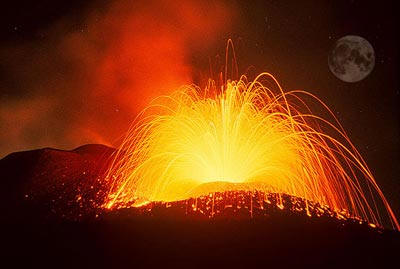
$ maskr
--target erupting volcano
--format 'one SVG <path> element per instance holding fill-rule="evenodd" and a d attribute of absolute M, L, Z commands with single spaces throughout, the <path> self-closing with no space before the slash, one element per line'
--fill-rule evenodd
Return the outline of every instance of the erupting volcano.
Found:
<path fill-rule="evenodd" d="M 366 1 L 321 1 L 165 0 L 59 1 L 5 1 L 0 10 L 0 118 L 0 196 L 3 200 L 0 207 L 3 246 L 0 260 L 14 268 L 251 268 L 268 267 L 291 268 L 390 268 L 399 263 L 400 235 L 400 172 L 398 44 L 392 40 L 398 29 L 394 3 L 378 4 Z"/>
<path fill-rule="evenodd" d="M 377 226 L 391 223 L 396 229 L 400 228 L 399 224 L 367 165 L 330 109 L 320 100 L 308 92 L 300 90 L 285 92 L 270 73 L 262 73 L 250 82 L 244 75 L 237 81 L 227 80 L 219 86 L 211 79 L 205 89 L 192 85 L 186 86 L 169 96 L 162 96 L 154 100 L 136 119 L 115 156 L 105 178 L 111 189 L 104 205 L 107 209 L 146 205 L 151 202 L 170 202 L 201 197 L 215 193 L 242 191 L 260 192 L 265 195 L 277 193 L 282 207 L 282 195 L 289 195 L 305 200 L 305 209 L 308 213 L 310 203 L 330 208 L 333 212 L 344 212 L 345 217 L 363 220 Z M 314 114 L 310 108 L 311 103 L 324 109 L 332 120 Z"/>

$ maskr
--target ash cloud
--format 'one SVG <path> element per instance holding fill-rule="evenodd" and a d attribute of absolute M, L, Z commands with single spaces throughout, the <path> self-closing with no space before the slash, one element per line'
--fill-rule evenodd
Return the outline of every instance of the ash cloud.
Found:
<path fill-rule="evenodd" d="M 43 38 L 0 46 L 0 91 L 0 158 L 13 151 L 43 147 L 72 148 L 87 143 L 100 143 L 114 146 L 127 129 L 135 116 L 150 100 L 158 95 L 169 93 L 181 85 L 192 82 L 194 70 L 191 63 L 191 55 L 193 48 L 206 51 L 228 28 L 235 17 L 235 8 L 223 2 L 213 1 L 190 1 L 180 2 L 159 0 L 138 3 L 131 1 L 119 1 L 109 4 L 93 7 L 80 18 L 79 25 L 72 17 L 65 17 L 46 29 L 42 29 Z"/>

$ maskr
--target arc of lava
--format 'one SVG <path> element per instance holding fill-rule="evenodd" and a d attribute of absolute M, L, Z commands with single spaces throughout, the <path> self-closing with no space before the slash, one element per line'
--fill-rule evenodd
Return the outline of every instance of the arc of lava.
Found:
<path fill-rule="evenodd" d="M 390 206 L 376 182 L 369 168 L 330 109 L 320 100 L 310 93 L 301 90 L 285 92 L 274 77 L 268 73 L 261 73 L 250 83 L 244 75 L 237 81 L 228 81 L 219 89 L 211 79 L 204 91 L 196 86 L 186 86 L 169 96 L 160 96 L 137 117 L 122 143 L 106 176 L 110 183 L 110 191 L 105 207 L 110 208 L 121 206 L 138 205 L 152 201 L 175 201 L 223 190 L 228 184 L 230 189 L 258 190 L 267 193 L 285 193 L 327 206 L 338 212 L 347 212 L 348 217 L 358 218 L 380 226 L 389 219 L 394 228 L 400 230 L 399 224 Z M 310 108 L 310 100 L 324 110 L 331 120 L 313 114 Z"/>

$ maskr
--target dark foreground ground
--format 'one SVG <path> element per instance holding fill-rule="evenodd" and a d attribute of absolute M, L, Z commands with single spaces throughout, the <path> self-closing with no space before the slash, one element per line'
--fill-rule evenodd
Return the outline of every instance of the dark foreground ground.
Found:
<path fill-rule="evenodd" d="M 289 210 L 279 210 L 272 206 L 263 214 L 256 214 L 250 219 L 247 208 L 209 219 L 192 213 L 187 214 L 186 202 L 169 205 L 156 206 L 150 213 L 144 214 L 136 209 L 125 209 L 106 212 L 95 209 L 96 200 L 102 197 L 100 176 L 113 150 L 97 145 L 90 145 L 71 151 L 60 151 L 48 149 L 14 154 L 8 156 L 0 161 L 2 205 L 1 232 L 1 268 L 104 268 L 163 268 L 175 267 L 228 268 L 269 267 L 273 266 L 303 268 L 386 268 L 399 266 L 400 233 L 389 230 L 374 229 L 367 225 L 348 220 L 340 220 L 327 215 L 307 217 L 303 212 L 295 213 Z"/>

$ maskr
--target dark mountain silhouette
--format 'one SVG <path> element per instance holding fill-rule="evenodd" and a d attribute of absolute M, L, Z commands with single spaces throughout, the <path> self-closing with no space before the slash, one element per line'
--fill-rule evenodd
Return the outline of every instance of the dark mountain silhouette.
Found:
<path fill-rule="evenodd" d="M 353 219 L 342 219 L 329 209 L 293 196 L 245 191 L 218 192 L 198 198 L 168 203 L 154 202 L 138 208 L 123 208 L 111 210 L 98 209 L 106 194 L 102 177 L 115 149 L 100 145 L 86 145 L 71 151 L 66 151 L 46 148 L 37 150 L 13 153 L 0 160 L 2 211 L 1 217 L 2 227 L 3 263 L 9 263 L 16 268 L 23 266 L 51 268 L 69 267 L 107 268 L 166 267 L 241 268 L 278 266 L 282 268 L 293 267 L 363 268 L 396 266 L 399 262 L 400 234 L 389 229 L 374 228 Z"/>
<path fill-rule="evenodd" d="M 18 218 L 20 215 L 19 211 L 29 208 L 28 213 L 32 213 L 34 216 L 47 217 L 54 215 L 61 216 L 67 218 L 76 218 L 80 215 L 90 213 L 86 211 L 92 210 L 95 202 L 103 194 L 99 193 L 105 188 L 101 188 L 101 178 L 114 151 L 114 149 L 101 145 L 92 144 L 82 146 L 70 151 L 47 148 L 22 152 L 13 153 L 0 160 L 0 172 L 2 176 L 2 183 L 1 194 L 8 203 L 2 205 L 4 211 Z"/>

